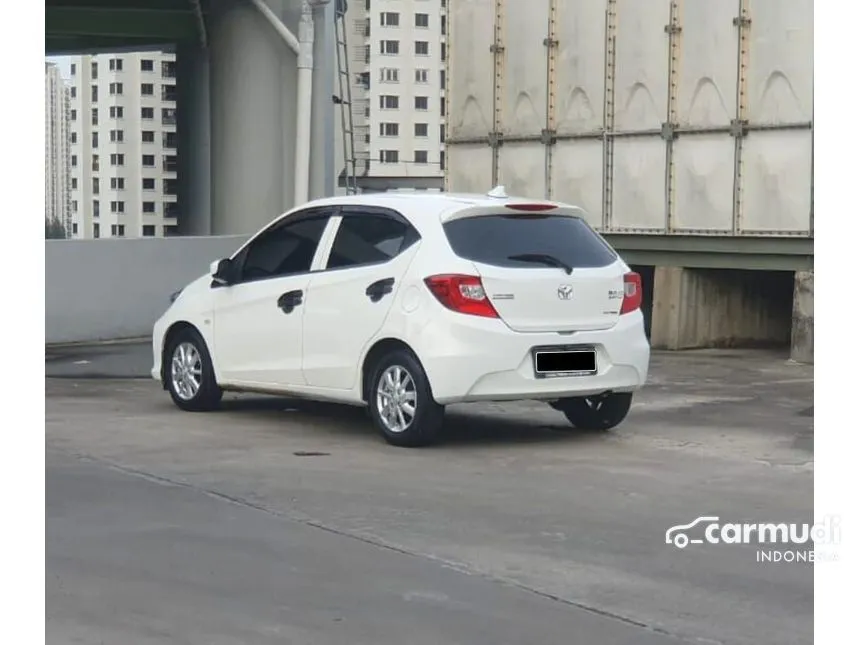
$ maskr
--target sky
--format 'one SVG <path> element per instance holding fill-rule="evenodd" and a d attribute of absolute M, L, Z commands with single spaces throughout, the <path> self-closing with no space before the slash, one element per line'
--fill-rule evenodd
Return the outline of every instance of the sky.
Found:
<path fill-rule="evenodd" d="M 65 80 L 70 80 L 71 76 L 71 57 L 65 56 L 53 56 L 45 58 L 48 62 L 56 63 L 59 66 L 61 73 Z"/>

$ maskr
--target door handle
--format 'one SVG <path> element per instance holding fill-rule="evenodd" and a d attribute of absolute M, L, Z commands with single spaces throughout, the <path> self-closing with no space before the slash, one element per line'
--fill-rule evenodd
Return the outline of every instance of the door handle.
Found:
<path fill-rule="evenodd" d="M 303 296 L 303 292 L 300 290 L 293 290 L 295 291 L 290 291 L 283 294 L 278 298 L 277 305 L 285 314 L 289 314 L 298 306 L 302 304 Z"/>
<path fill-rule="evenodd" d="M 387 294 L 391 293 L 393 290 L 394 282 L 394 278 L 387 278 L 376 281 L 368 286 L 365 293 L 370 298 L 371 302 L 377 302 L 383 298 Z"/>

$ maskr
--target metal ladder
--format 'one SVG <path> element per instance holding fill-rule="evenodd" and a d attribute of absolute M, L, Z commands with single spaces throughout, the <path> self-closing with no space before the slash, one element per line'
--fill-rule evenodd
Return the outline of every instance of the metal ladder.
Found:
<path fill-rule="evenodd" d="M 357 176 L 357 162 L 355 150 L 354 124 L 352 109 L 352 85 L 349 70 L 349 57 L 346 26 L 346 0 L 335 0 L 335 28 L 338 74 L 338 98 L 340 102 L 343 141 L 345 185 L 347 194 L 354 194 L 358 193 Z"/>

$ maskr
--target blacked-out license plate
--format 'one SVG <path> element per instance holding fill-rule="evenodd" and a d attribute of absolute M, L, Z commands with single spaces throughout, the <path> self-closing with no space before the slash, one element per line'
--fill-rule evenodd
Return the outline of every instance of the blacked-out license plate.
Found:
<path fill-rule="evenodd" d="M 580 376 L 593 374 L 597 372 L 596 360 L 596 351 L 592 348 L 583 348 L 581 349 L 567 349 L 561 350 L 543 349 L 534 351 L 535 374 L 540 378 Z"/>

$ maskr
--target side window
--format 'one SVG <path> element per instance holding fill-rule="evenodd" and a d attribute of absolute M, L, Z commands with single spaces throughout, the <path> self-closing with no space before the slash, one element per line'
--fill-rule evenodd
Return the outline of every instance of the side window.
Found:
<path fill-rule="evenodd" d="M 357 213 L 344 215 L 335 237 L 326 268 L 340 268 L 386 262 L 398 255 L 419 238 L 417 232 L 406 223 L 382 214 L 363 214 Z"/>
<path fill-rule="evenodd" d="M 316 250 L 329 218 L 328 214 L 318 216 L 303 218 L 296 221 L 291 218 L 267 231 L 254 241 L 242 252 L 243 258 L 240 280 L 244 282 L 309 272 Z"/>

